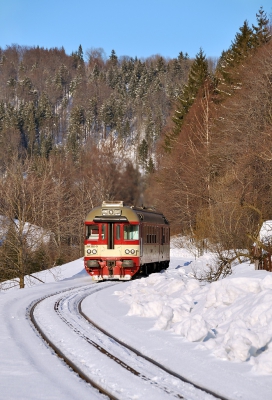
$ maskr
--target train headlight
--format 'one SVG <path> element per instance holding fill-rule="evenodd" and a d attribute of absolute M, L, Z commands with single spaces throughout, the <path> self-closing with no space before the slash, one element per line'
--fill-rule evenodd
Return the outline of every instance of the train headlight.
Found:
<path fill-rule="evenodd" d="M 91 249 L 88 249 L 86 250 L 87 254 L 91 254 Z"/>
<path fill-rule="evenodd" d="M 97 250 L 95 249 L 93 249 L 92 252 L 93 254 L 97 254 Z"/>
<path fill-rule="evenodd" d="M 133 249 L 131 249 L 131 254 L 134 254 L 135 252 L 135 250 Z"/>
<path fill-rule="evenodd" d="M 125 254 L 129 254 L 130 252 L 130 250 L 129 249 L 125 249 Z"/>

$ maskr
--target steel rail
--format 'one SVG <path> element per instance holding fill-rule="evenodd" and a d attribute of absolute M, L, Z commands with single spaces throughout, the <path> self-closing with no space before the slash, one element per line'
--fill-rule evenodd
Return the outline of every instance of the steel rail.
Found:
<path fill-rule="evenodd" d="M 130 345 L 127 344 L 110 333 L 89 318 L 82 310 L 82 301 L 88 296 L 104 289 L 109 286 L 107 281 L 106 287 L 96 288 L 93 293 L 90 293 L 83 296 L 78 303 L 77 312 L 91 325 L 99 331 L 133 353 L 137 356 L 142 358 L 168 374 L 182 381 L 191 385 L 197 389 L 211 395 L 217 399 L 226 400 L 231 400 L 211 390 L 193 382 L 147 356 L 142 353 Z M 52 348 L 56 355 L 60 358 L 75 372 L 86 382 L 95 388 L 101 393 L 113 400 L 119 400 L 119 399 L 95 381 L 84 372 L 51 341 L 35 319 L 34 312 L 39 303 L 53 296 L 71 291 L 76 289 L 76 287 L 72 287 L 46 296 L 31 304 L 28 314 L 29 318 L 36 330 L 50 348 Z M 59 304 L 65 298 L 63 297 L 55 302 L 54 309 L 61 319 L 77 334 L 95 348 L 124 368 L 133 374 L 144 380 L 156 385 L 160 389 L 164 390 L 167 394 L 171 394 L 178 398 L 183 399 L 183 396 L 166 387 L 160 385 L 136 370 L 92 340 L 85 335 L 63 316 L 59 310 Z M 85 285 L 78 288 L 83 288 Z"/>
<path fill-rule="evenodd" d="M 78 305 L 78 311 L 86 320 L 89 324 L 94 326 L 98 330 L 107 336 L 115 341 L 122 346 L 134 353 L 138 356 L 144 359 L 162 370 L 172 376 L 184 382 L 192 385 L 193 387 L 213 396 L 217 399 L 224 400 L 231 400 L 231 399 L 221 395 L 210 389 L 202 386 L 196 383 L 177 373 L 165 366 L 151 358 L 145 355 L 130 345 L 121 340 L 107 331 L 91 319 L 83 312 L 82 307 L 82 301 L 89 295 L 87 295 L 81 299 Z"/>
<path fill-rule="evenodd" d="M 113 395 L 96 382 L 86 374 L 71 360 L 52 342 L 40 326 L 35 318 L 34 313 L 36 307 L 40 303 L 46 299 L 54 296 L 58 294 L 64 293 L 75 289 L 76 288 L 71 288 L 58 292 L 56 292 L 50 295 L 46 296 L 31 304 L 30 308 L 27 312 L 27 318 L 29 318 L 34 327 L 37 332 L 46 343 L 55 353 L 58 357 L 64 361 L 66 365 L 72 369 L 79 377 L 96 389 L 102 394 L 106 395 L 109 399 L 114 400 L 120 400 Z"/>
<path fill-rule="evenodd" d="M 173 390 L 161 385 L 157 382 L 154 381 L 150 378 L 138 371 L 133 368 L 116 356 L 111 353 L 100 345 L 85 335 L 63 316 L 59 310 L 60 302 L 65 299 L 63 298 L 55 302 L 54 309 L 62 320 L 77 334 L 100 352 L 117 363 L 119 365 L 134 375 L 147 382 L 168 394 L 172 394 L 175 398 L 176 397 L 180 399 L 184 399 L 184 397 L 178 393 L 175 393 Z"/>

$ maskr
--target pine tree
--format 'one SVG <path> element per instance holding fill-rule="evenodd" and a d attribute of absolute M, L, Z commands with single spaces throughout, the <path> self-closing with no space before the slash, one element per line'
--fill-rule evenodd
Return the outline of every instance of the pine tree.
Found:
<path fill-rule="evenodd" d="M 269 28 L 269 19 L 268 19 L 266 14 L 263 9 L 263 7 L 261 7 L 259 11 L 260 12 L 256 14 L 257 22 L 257 26 L 253 25 L 252 26 L 254 33 L 255 41 L 255 45 L 256 47 L 268 42 L 271 38 L 271 36 Z"/>
<path fill-rule="evenodd" d="M 228 50 L 223 52 L 218 63 L 216 72 L 218 77 L 218 90 L 224 98 L 225 95 L 229 96 L 236 90 L 241 88 L 240 77 L 236 72 L 238 65 L 247 57 L 252 54 L 253 50 L 269 41 L 271 37 L 268 25 L 269 21 L 267 18 L 265 13 L 261 7 L 258 14 L 256 14 L 257 20 L 257 26 L 252 25 L 252 30 L 249 26 L 247 21 L 244 22 L 243 26 L 239 28 L 239 32 L 237 33 L 233 42 Z"/>
<path fill-rule="evenodd" d="M 149 174 L 151 174 L 155 172 L 155 165 L 153 160 L 150 156 L 148 163 L 146 167 L 146 172 Z"/>
<path fill-rule="evenodd" d="M 236 33 L 235 38 L 230 47 L 227 51 L 223 51 L 218 63 L 217 67 L 216 72 L 219 77 L 219 81 L 223 86 L 227 85 L 227 93 L 230 94 L 231 88 L 238 87 L 239 83 L 235 75 L 235 68 L 247 57 L 254 46 L 254 39 L 253 30 L 249 26 L 247 21 L 244 21 L 243 27 L 238 28 L 240 32 Z M 218 89 L 221 91 L 221 88 Z"/>
<path fill-rule="evenodd" d="M 83 52 L 83 50 L 81 44 L 80 44 L 77 52 L 72 52 L 71 56 L 73 57 L 73 65 L 75 69 L 76 69 L 84 65 Z"/>
<path fill-rule="evenodd" d="M 185 117 L 193 103 L 200 88 L 208 77 L 208 62 L 201 48 L 195 59 L 192 65 L 189 73 L 188 82 L 184 87 L 182 94 L 178 98 L 177 107 L 172 118 L 174 124 L 174 128 L 170 133 L 166 135 L 165 142 L 165 150 L 170 151 L 172 146 L 172 141 L 176 138 L 180 131 Z"/>
<path fill-rule="evenodd" d="M 94 67 L 92 71 L 92 77 L 95 82 L 98 78 L 100 74 L 100 71 L 98 65 L 95 63 Z"/>
<path fill-rule="evenodd" d="M 247 21 L 244 21 L 244 22 L 243 26 L 239 28 L 240 33 L 236 33 L 235 39 L 232 43 L 231 50 L 233 57 L 233 63 L 237 63 L 241 60 L 247 56 L 250 51 L 254 46 L 254 41 L 253 32 L 251 28 L 249 26 Z"/>
<path fill-rule="evenodd" d="M 58 70 L 56 75 L 55 82 L 58 89 L 62 90 L 63 94 L 63 96 L 66 96 L 68 93 L 69 95 L 69 85 L 70 81 L 69 76 L 69 71 L 67 67 L 63 64 L 62 64 Z"/>
<path fill-rule="evenodd" d="M 156 70 L 159 72 L 164 72 L 166 71 L 166 67 L 165 60 L 161 57 L 159 57 L 156 63 Z"/>
<path fill-rule="evenodd" d="M 81 45 L 80 43 L 77 53 L 78 57 L 80 61 L 83 61 L 83 50 Z"/>
<path fill-rule="evenodd" d="M 146 170 L 147 165 L 148 151 L 148 144 L 146 140 L 144 138 L 138 148 L 139 161 L 141 166 Z"/>
<path fill-rule="evenodd" d="M 39 151 L 39 133 L 37 124 L 36 113 L 36 109 L 33 102 L 32 101 L 27 104 L 26 105 L 24 111 L 24 130 L 26 134 L 27 140 L 27 149 L 29 153 L 31 156 L 38 153 Z"/>
<path fill-rule="evenodd" d="M 112 49 L 111 53 L 110 58 L 109 56 L 111 64 L 114 66 L 116 66 L 118 62 L 118 58 L 114 49 L 113 51 Z"/>
<path fill-rule="evenodd" d="M 190 59 L 189 58 L 189 56 L 187 52 L 186 51 L 185 56 L 182 51 L 181 51 L 178 56 L 178 61 L 180 62 L 186 60 Z"/>
<path fill-rule="evenodd" d="M 72 111 L 71 113 L 70 120 L 69 132 L 67 140 L 67 149 L 72 155 L 74 161 L 76 161 L 77 160 L 80 147 L 83 142 L 84 136 L 84 129 L 86 120 L 85 117 L 85 112 L 83 108 L 84 107 L 76 106 Z"/>

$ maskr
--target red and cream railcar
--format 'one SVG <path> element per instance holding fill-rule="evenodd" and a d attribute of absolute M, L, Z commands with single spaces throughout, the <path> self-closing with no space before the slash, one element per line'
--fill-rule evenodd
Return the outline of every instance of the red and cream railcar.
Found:
<path fill-rule="evenodd" d="M 101 207 L 94 208 L 87 216 L 85 222 L 84 261 L 85 268 L 95 281 L 111 279 L 125 280 L 129 280 L 138 273 L 148 274 L 168 267 L 170 258 L 170 230 L 168 221 L 162 214 L 153 210 L 142 208 L 124 206 L 123 201 L 116 201 L 112 202 L 103 202 Z"/>

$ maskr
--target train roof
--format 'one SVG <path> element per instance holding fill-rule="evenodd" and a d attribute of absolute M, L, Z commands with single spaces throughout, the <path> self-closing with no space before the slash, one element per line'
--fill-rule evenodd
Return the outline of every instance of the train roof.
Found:
<path fill-rule="evenodd" d="M 158 224 L 169 224 L 169 223 L 162 213 L 158 212 L 155 210 L 143 207 L 125 206 L 123 201 L 115 201 L 107 202 L 103 201 L 102 205 L 98 207 L 93 208 L 88 214 L 86 218 L 85 222 L 126 222 L 133 223 L 146 222 Z"/>

